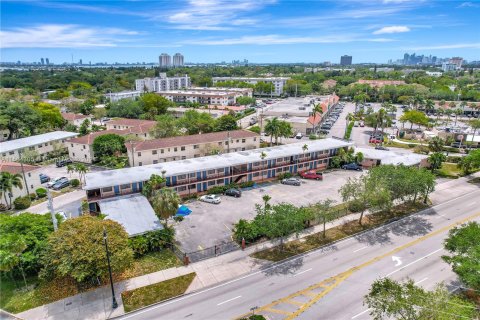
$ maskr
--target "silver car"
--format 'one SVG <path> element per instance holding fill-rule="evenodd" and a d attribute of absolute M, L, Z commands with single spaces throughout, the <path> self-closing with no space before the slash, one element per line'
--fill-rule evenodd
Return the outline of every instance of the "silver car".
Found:
<path fill-rule="evenodd" d="M 301 181 L 297 178 L 286 178 L 281 180 L 281 183 L 287 185 L 299 186 L 301 185 Z"/>
<path fill-rule="evenodd" d="M 217 195 L 204 195 L 200 197 L 200 200 L 204 202 L 215 204 L 219 204 L 221 201 L 220 197 Z"/>

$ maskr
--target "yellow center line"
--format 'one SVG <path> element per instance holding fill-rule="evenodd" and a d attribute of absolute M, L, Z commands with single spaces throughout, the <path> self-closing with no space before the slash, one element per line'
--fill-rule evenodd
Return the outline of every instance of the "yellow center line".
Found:
<path fill-rule="evenodd" d="M 470 216 L 444 227 L 416 239 L 392 250 L 384 254 L 380 255 L 337 275 L 322 281 L 322 282 L 312 285 L 307 288 L 294 293 L 284 298 L 275 301 L 257 309 L 256 312 L 260 313 L 260 312 L 264 311 L 268 312 L 272 307 L 285 302 L 285 300 L 290 300 L 297 296 L 303 295 L 311 298 L 311 300 L 307 302 L 296 311 L 294 312 L 288 312 L 289 316 L 284 319 L 294 319 L 310 307 L 344 281 L 354 273 L 372 264 L 412 246 L 422 242 L 428 239 L 444 232 L 475 218 L 480 217 L 480 211 Z M 324 290 L 317 294 L 313 293 L 312 289 L 323 288 Z M 240 318 L 250 315 L 250 313 L 243 315 Z"/>

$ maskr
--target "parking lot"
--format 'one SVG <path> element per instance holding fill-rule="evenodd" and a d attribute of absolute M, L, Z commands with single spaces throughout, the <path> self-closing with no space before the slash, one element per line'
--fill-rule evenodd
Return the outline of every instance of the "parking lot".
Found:
<path fill-rule="evenodd" d="M 311 204 L 329 198 L 339 203 L 341 199 L 337 190 L 344 184 L 349 177 L 358 177 L 362 172 L 340 170 L 324 174 L 324 181 L 302 180 L 302 186 L 292 186 L 284 185 L 275 182 L 252 190 L 244 191 L 241 198 L 235 198 L 221 195 L 222 202 L 217 205 L 196 201 L 186 204 L 193 212 L 181 222 L 175 224 L 176 238 L 180 243 L 183 251 L 188 252 L 199 250 L 232 240 L 232 226 L 240 219 L 252 219 L 256 216 L 255 204 L 263 204 L 262 196 L 267 194 L 272 198 L 269 203 L 274 204 L 284 202 L 299 206 Z"/>

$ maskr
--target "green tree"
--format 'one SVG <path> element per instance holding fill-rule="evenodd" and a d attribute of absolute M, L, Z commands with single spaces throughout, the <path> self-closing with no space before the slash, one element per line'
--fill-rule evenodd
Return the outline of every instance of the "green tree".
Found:
<path fill-rule="evenodd" d="M 178 126 L 185 129 L 189 135 L 212 132 L 214 128 L 215 121 L 211 115 L 207 113 L 201 113 L 195 110 L 188 110 L 182 117 L 178 119 Z"/>
<path fill-rule="evenodd" d="M 293 134 L 293 129 L 290 123 L 285 121 L 280 121 L 279 124 L 279 129 L 278 136 L 274 137 L 276 138 L 276 144 L 277 142 L 278 137 L 284 138 L 288 138 L 292 136 Z"/>
<path fill-rule="evenodd" d="M 237 130 L 238 128 L 237 122 L 234 116 L 227 114 L 229 115 L 224 115 L 218 118 L 215 122 L 214 131 L 218 132 L 221 131 L 226 131 Z"/>
<path fill-rule="evenodd" d="M 105 134 L 95 138 L 93 144 L 93 149 L 95 157 L 100 158 L 104 156 L 110 156 L 117 155 L 120 153 L 126 153 L 125 138 L 116 134 Z"/>
<path fill-rule="evenodd" d="M 177 136 L 182 135 L 177 125 L 177 121 L 173 115 L 169 114 L 163 114 L 156 117 L 157 122 L 155 126 L 151 130 L 151 134 L 156 138 L 164 138 Z"/>
<path fill-rule="evenodd" d="M 51 234 L 42 258 L 44 266 L 40 274 L 41 277 L 47 279 L 55 276 L 66 277 L 70 277 L 79 282 L 101 278 L 105 278 L 108 274 L 108 269 L 103 234 L 104 230 L 107 231 L 111 265 L 113 273 L 121 272 L 130 267 L 133 261 L 133 253 L 128 244 L 128 234 L 120 224 L 114 221 L 107 219 L 103 220 L 92 216 L 80 216 L 80 217 L 67 220 L 60 225 L 57 231 Z"/>
<path fill-rule="evenodd" d="M 297 233 L 304 229 L 304 220 L 302 215 L 297 211 L 306 209 L 302 208 L 298 208 L 290 204 L 282 203 L 277 205 L 271 206 L 270 210 L 264 215 L 264 220 L 263 231 L 266 236 L 271 239 L 280 238 L 280 249 L 283 249 L 284 237 L 293 233 Z"/>
<path fill-rule="evenodd" d="M 80 126 L 78 130 L 78 131 L 81 136 L 89 134 L 90 130 L 89 129 L 91 123 L 89 119 L 85 119 Z"/>
<path fill-rule="evenodd" d="M 280 131 L 280 120 L 276 117 L 275 117 L 271 119 L 267 119 L 266 122 L 264 130 L 265 134 L 270 135 L 270 146 L 274 145 L 273 144 L 273 138 L 274 136 L 278 136 Z"/>
<path fill-rule="evenodd" d="M 312 133 L 315 133 L 315 125 L 316 119 L 322 116 L 323 114 L 323 110 L 321 104 L 317 104 L 313 107 L 312 111 L 313 115 L 312 128 Z"/>
<path fill-rule="evenodd" d="M 316 203 L 313 207 L 313 215 L 316 220 L 318 220 L 322 221 L 323 225 L 323 238 L 327 237 L 326 236 L 326 222 L 333 220 L 334 216 L 334 212 L 332 210 L 332 205 L 335 201 L 330 199 L 326 199 L 326 200 Z"/>
<path fill-rule="evenodd" d="M 428 117 L 423 112 L 415 110 L 409 110 L 411 111 L 407 111 L 401 116 L 400 120 L 404 122 L 408 121 L 411 125 L 410 130 L 412 130 L 414 124 L 421 125 L 427 125 L 428 123 Z"/>
<path fill-rule="evenodd" d="M 127 99 L 121 99 L 120 101 L 108 103 L 106 107 L 107 111 L 107 115 L 110 117 L 118 117 L 138 119 L 144 112 L 144 110 L 138 101 Z"/>
<path fill-rule="evenodd" d="M 8 103 L 4 105 L 0 104 L 0 129 L 8 130 L 9 134 L 7 140 L 10 140 L 14 138 L 18 138 L 22 135 L 28 136 L 35 134 L 37 128 L 41 127 L 42 119 L 41 114 L 37 111 L 26 105 L 17 102 L 15 103 Z"/>
<path fill-rule="evenodd" d="M 428 142 L 428 146 L 431 152 L 442 152 L 445 145 L 445 141 L 442 139 L 438 137 L 434 137 Z"/>
<path fill-rule="evenodd" d="M 89 169 L 85 164 L 81 163 L 75 163 L 74 166 L 74 171 L 78 173 L 80 182 L 82 182 L 86 183 L 85 179 L 85 175 L 89 170 Z M 68 171 L 68 168 L 67 169 Z"/>
<path fill-rule="evenodd" d="M 26 242 L 23 236 L 16 234 L 10 234 L 6 235 L 2 235 L 0 239 L 0 271 L 5 272 L 12 272 L 17 266 L 22 275 L 24 282 L 26 288 L 27 284 L 25 274 L 21 257 L 27 246 Z"/>
<path fill-rule="evenodd" d="M 60 128 L 64 124 L 64 120 L 60 112 L 59 108 L 53 105 L 43 102 L 37 102 L 33 104 L 33 109 L 39 113 L 41 118 L 42 124 L 48 128 L 54 129 L 55 128 Z"/>
<path fill-rule="evenodd" d="M 155 119 L 156 116 L 161 115 L 166 113 L 169 107 L 173 107 L 175 104 L 164 97 L 159 95 L 155 93 L 146 93 L 140 96 L 139 103 L 140 107 L 142 108 L 146 115 L 145 119 Z"/>
<path fill-rule="evenodd" d="M 445 261 L 451 265 L 452 269 L 466 286 L 475 290 L 480 290 L 480 244 L 478 240 L 480 233 L 480 224 L 477 222 L 469 222 L 468 224 L 453 228 L 449 232 L 448 238 L 445 240 L 444 247 L 450 254 L 442 257 Z"/>
<path fill-rule="evenodd" d="M 236 100 L 237 103 L 241 105 L 251 105 L 256 103 L 256 99 L 251 97 L 245 96 L 241 96 L 243 97 L 238 97 Z"/>
<path fill-rule="evenodd" d="M 153 174 L 152 174 L 147 182 L 144 183 L 142 190 L 142 194 L 145 196 L 149 199 L 151 198 L 155 191 L 159 189 L 163 186 L 164 186 L 166 181 L 165 177 L 159 175 Z"/>
<path fill-rule="evenodd" d="M 175 215 L 179 207 L 181 200 L 176 191 L 170 188 L 164 188 L 154 191 L 153 193 L 151 202 L 154 210 L 159 219 L 163 219 L 165 227 L 168 227 L 168 219 Z"/>
<path fill-rule="evenodd" d="M 264 179 L 265 162 L 264 160 L 267 156 L 267 155 L 263 150 L 260 154 L 260 158 L 262 161 L 262 170 L 261 174 L 262 178 L 262 183 Z"/>
<path fill-rule="evenodd" d="M 475 140 L 475 136 L 478 129 L 480 129 L 480 119 L 473 119 L 475 120 L 471 120 L 469 123 L 470 126 L 473 130 L 471 142 L 472 146 Z"/>
<path fill-rule="evenodd" d="M 440 168 L 441 168 L 443 162 L 446 161 L 446 156 L 442 153 L 438 152 L 434 152 L 429 156 L 427 160 L 430 165 L 431 171 L 432 173 L 436 170 Z"/>
<path fill-rule="evenodd" d="M 8 205 L 10 209 L 12 205 L 11 198 L 10 200 L 10 204 L 7 199 L 8 194 L 12 193 L 14 188 L 24 189 L 23 188 L 23 178 L 21 174 L 12 174 L 8 172 L 1 172 L 0 175 L 0 191 L 3 195 L 5 200 L 6 205 Z"/>
<path fill-rule="evenodd" d="M 473 150 L 475 151 L 470 151 L 469 154 L 461 158 L 460 162 L 456 165 L 462 169 L 464 174 L 467 175 L 471 173 L 471 171 L 480 168 L 480 150 Z"/>

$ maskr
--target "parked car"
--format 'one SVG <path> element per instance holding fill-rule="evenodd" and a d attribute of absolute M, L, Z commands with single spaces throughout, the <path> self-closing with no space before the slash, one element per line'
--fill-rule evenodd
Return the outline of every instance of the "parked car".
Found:
<path fill-rule="evenodd" d="M 300 175 L 303 178 L 308 179 L 323 180 L 323 173 L 319 171 L 315 170 L 309 170 L 307 171 L 301 172 Z"/>
<path fill-rule="evenodd" d="M 383 141 L 384 140 L 376 137 L 370 137 L 369 142 L 370 143 L 376 144 L 378 143 L 382 143 Z"/>
<path fill-rule="evenodd" d="M 362 167 L 356 163 L 351 163 L 349 164 L 344 165 L 343 164 L 342 169 L 347 170 L 351 170 L 362 171 Z"/>
<path fill-rule="evenodd" d="M 72 160 L 68 159 L 64 159 L 62 160 L 58 160 L 56 163 L 56 167 L 63 167 L 67 165 L 72 163 Z"/>
<path fill-rule="evenodd" d="M 54 186 L 56 184 L 62 181 L 68 181 L 68 178 L 64 177 L 60 177 L 56 178 L 52 180 L 47 183 L 47 187 L 50 188 Z"/>
<path fill-rule="evenodd" d="M 221 203 L 221 200 L 219 196 L 217 195 L 204 195 L 200 197 L 200 200 L 204 202 L 215 204 L 217 204 Z"/>
<path fill-rule="evenodd" d="M 301 185 L 301 181 L 297 178 L 285 178 L 287 179 L 282 179 L 281 182 L 282 184 L 289 185 L 299 186 Z"/>
<path fill-rule="evenodd" d="M 375 149 L 378 150 L 389 151 L 389 149 L 383 146 L 376 146 Z"/>
<path fill-rule="evenodd" d="M 228 189 L 224 192 L 225 195 L 230 196 L 237 198 L 241 197 L 242 193 L 240 189 L 232 188 Z"/>
<path fill-rule="evenodd" d="M 42 173 L 39 174 L 40 180 L 42 184 L 50 181 L 50 177 Z"/>
<path fill-rule="evenodd" d="M 68 179 L 66 180 L 62 180 L 53 185 L 52 188 L 54 190 L 60 190 L 70 185 L 70 181 Z"/>
<path fill-rule="evenodd" d="M 303 134 L 299 132 L 300 133 L 297 133 L 295 137 L 297 138 L 295 139 L 302 139 L 303 138 Z"/>

